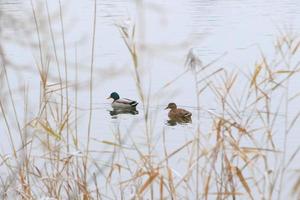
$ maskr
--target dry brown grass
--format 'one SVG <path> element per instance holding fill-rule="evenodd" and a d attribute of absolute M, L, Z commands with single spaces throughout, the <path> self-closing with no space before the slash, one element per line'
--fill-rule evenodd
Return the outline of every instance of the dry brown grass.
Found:
<path fill-rule="evenodd" d="M 29 116 L 30 95 L 28 88 L 24 87 L 23 95 L 24 99 L 23 113 L 17 112 L 14 95 L 11 89 L 6 62 L 2 59 L 3 77 L 9 96 L 0 98 L 1 118 L 5 127 L 5 134 L 9 139 L 10 153 L 0 153 L 0 194 L 2 199 L 38 199 L 44 197 L 56 199 L 275 199 L 279 199 L 288 194 L 291 198 L 298 199 L 300 194 L 299 169 L 293 170 L 299 156 L 300 147 L 294 150 L 292 154 L 288 154 L 289 137 L 297 127 L 300 111 L 291 112 L 290 104 L 298 100 L 300 92 L 289 89 L 297 78 L 300 69 L 299 54 L 300 38 L 290 33 L 282 33 L 276 44 L 277 57 L 269 61 L 263 53 L 257 63 L 248 74 L 235 70 L 231 71 L 214 65 L 218 59 L 208 64 L 202 64 L 192 52 L 188 55 L 187 62 L 188 69 L 184 73 L 193 73 L 194 85 L 197 102 L 196 128 L 192 130 L 193 137 L 181 144 L 175 149 L 169 149 L 165 130 L 154 130 L 155 114 L 149 113 L 150 93 L 145 91 L 140 71 L 142 67 L 139 61 L 139 48 L 135 41 L 137 27 L 117 26 L 131 57 L 136 87 L 143 106 L 143 128 L 139 129 L 143 142 L 132 137 L 131 130 L 122 130 L 118 128 L 112 132 L 115 141 L 100 141 L 101 147 L 93 152 L 89 145 L 93 140 L 91 134 L 94 130 L 91 125 L 93 109 L 93 80 L 95 33 L 97 9 L 95 0 L 94 7 L 89 87 L 89 118 L 82 122 L 87 128 L 83 134 L 87 136 L 85 142 L 80 142 L 78 124 L 78 73 L 77 59 L 75 69 L 75 87 L 69 82 L 66 46 L 64 42 L 64 73 L 60 69 L 61 65 L 57 55 L 51 19 L 48 8 L 47 19 L 53 47 L 53 55 L 57 69 L 58 83 L 50 83 L 49 78 L 50 59 L 45 59 L 35 7 L 32 2 L 33 15 L 38 41 L 39 61 L 35 64 L 39 75 L 40 85 L 38 112 Z M 200 97 L 205 93 L 212 93 L 217 102 L 216 112 L 201 109 L 203 104 Z M 60 6 L 61 39 L 64 40 L 63 12 Z M 184 160 L 181 172 L 176 171 L 176 160 Z M 160 90 L 160 94 L 178 79 L 177 77 Z M 154 135 L 162 135 L 161 144 L 156 144 Z M 209 116 L 205 124 L 200 124 L 201 115 Z M 273 139 L 275 134 L 284 136 L 282 141 Z M 71 93 L 75 94 L 75 106 L 71 105 Z M 163 152 L 156 152 L 157 145 L 162 145 Z M 288 180 L 292 175 L 294 179 L 291 184 Z M 24 114 L 23 121 L 19 120 L 21 114 Z"/>

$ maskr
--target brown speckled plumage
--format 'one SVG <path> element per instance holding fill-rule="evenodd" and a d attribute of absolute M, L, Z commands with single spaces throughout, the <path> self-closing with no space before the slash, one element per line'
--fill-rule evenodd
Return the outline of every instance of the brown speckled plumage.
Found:
<path fill-rule="evenodd" d="M 167 107 L 166 108 L 166 109 L 170 109 L 169 114 L 168 112 L 168 117 L 173 120 L 180 121 L 190 121 L 191 119 L 192 113 L 186 110 L 179 108 L 176 107 L 178 106 L 174 103 L 169 103 Z"/>

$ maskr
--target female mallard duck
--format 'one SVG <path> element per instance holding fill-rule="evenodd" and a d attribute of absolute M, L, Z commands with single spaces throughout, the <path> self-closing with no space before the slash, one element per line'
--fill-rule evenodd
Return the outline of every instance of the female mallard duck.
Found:
<path fill-rule="evenodd" d="M 112 98 L 113 100 L 112 104 L 111 104 L 113 109 L 117 109 L 115 110 L 122 109 L 135 109 L 138 103 L 137 101 L 132 100 L 125 98 L 120 99 L 120 97 L 118 93 L 114 92 L 112 93 L 111 93 L 109 97 L 108 98 L 108 99 Z"/>
<path fill-rule="evenodd" d="M 167 107 L 164 109 L 170 109 L 169 114 L 168 112 L 168 117 L 173 121 L 179 122 L 183 122 L 188 123 L 186 122 L 191 122 L 191 119 L 192 113 L 186 110 L 179 108 L 176 107 L 178 106 L 174 103 L 169 103 Z"/>

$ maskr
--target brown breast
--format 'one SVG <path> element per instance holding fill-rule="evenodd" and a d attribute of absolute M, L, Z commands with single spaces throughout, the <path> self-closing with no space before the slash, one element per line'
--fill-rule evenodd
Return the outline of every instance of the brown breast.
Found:
<path fill-rule="evenodd" d="M 179 108 L 177 109 L 170 110 L 169 115 L 168 113 L 169 118 L 173 119 L 184 118 L 190 118 L 192 115 L 192 113 L 183 109 Z"/>

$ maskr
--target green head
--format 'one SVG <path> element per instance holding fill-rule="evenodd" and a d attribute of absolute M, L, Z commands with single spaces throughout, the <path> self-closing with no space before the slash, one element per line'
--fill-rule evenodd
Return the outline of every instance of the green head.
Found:
<path fill-rule="evenodd" d="M 113 93 L 112 92 L 108 98 L 112 98 L 112 99 L 116 100 L 120 99 L 120 97 L 118 93 L 114 92 Z"/>

